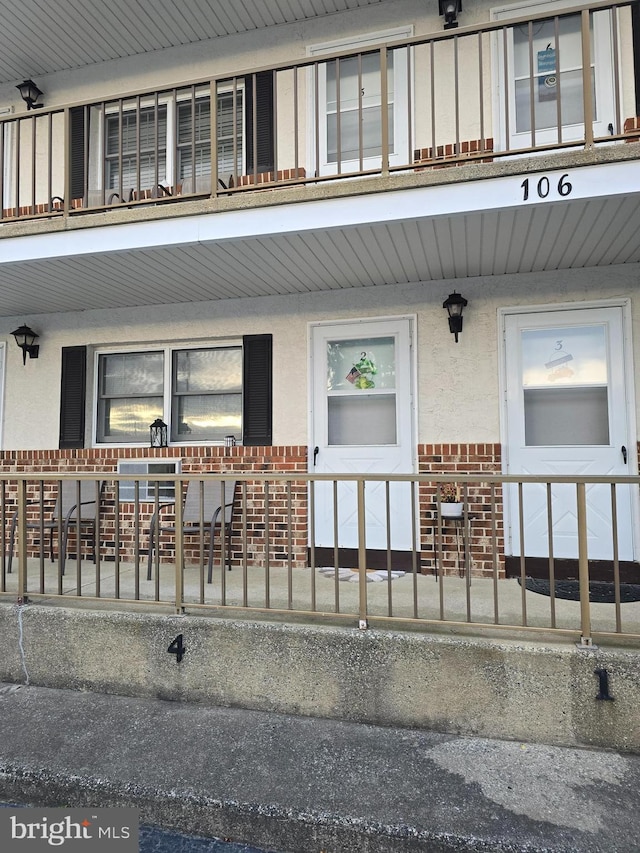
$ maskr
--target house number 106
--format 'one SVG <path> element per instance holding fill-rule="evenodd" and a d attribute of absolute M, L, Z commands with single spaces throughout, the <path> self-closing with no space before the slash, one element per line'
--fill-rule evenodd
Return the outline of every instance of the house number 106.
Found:
<path fill-rule="evenodd" d="M 531 184 L 531 192 L 537 192 L 538 198 L 543 199 L 547 198 L 552 190 L 551 182 L 547 176 L 543 176 L 537 182 L 537 184 Z M 564 197 L 568 196 L 572 191 L 572 184 L 567 180 L 568 173 L 562 175 L 558 181 L 556 190 L 558 195 Z M 529 200 L 530 188 L 530 179 L 526 178 L 521 185 L 523 192 L 523 201 Z"/>

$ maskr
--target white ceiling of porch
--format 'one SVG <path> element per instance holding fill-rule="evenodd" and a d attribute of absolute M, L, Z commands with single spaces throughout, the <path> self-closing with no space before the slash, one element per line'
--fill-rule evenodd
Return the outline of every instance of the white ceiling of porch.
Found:
<path fill-rule="evenodd" d="M 379 3 L 384 0 L 179 0 L 69 0 L 0 0 L 0 82 L 11 82 L 106 61 L 280 24 L 294 22 Z"/>
<path fill-rule="evenodd" d="M 9 317 L 58 312 L 310 292 L 504 274 L 640 263 L 640 193 L 504 210 L 489 210 L 330 229 L 313 229 L 302 232 L 104 253 L 96 252 L 74 257 L 47 258 L 0 265 L 0 316 Z"/>

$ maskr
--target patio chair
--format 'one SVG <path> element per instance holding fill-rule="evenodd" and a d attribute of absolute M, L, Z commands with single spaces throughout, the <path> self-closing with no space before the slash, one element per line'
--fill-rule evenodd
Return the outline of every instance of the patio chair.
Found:
<path fill-rule="evenodd" d="M 216 528 L 221 535 L 223 525 L 227 544 L 226 548 L 227 566 L 231 571 L 231 551 L 230 547 L 231 525 L 235 500 L 236 480 L 221 480 L 204 479 L 197 481 L 188 481 L 183 512 L 182 535 L 198 535 L 202 531 L 209 536 L 208 573 L 208 582 L 212 583 L 213 560 Z M 162 533 L 176 533 L 175 521 L 164 523 L 161 514 L 171 507 L 175 507 L 175 502 L 163 503 L 151 519 L 149 531 L 148 565 L 147 580 L 151 580 L 154 552 L 159 546 L 159 538 Z"/>
<path fill-rule="evenodd" d="M 95 481 L 87 480 L 63 480 L 58 485 L 58 493 L 55 499 L 40 501 L 27 501 L 29 507 L 42 507 L 46 517 L 34 520 L 32 509 L 29 514 L 30 520 L 25 524 L 28 530 L 42 530 L 49 533 L 49 549 L 51 561 L 54 562 L 53 540 L 54 532 L 60 530 L 61 573 L 64 574 L 70 528 L 77 530 L 78 520 L 78 483 L 80 483 L 80 504 L 81 508 L 79 521 L 81 538 L 83 528 L 88 529 L 91 537 L 92 559 L 96 563 L 96 534 L 99 504 L 96 500 L 96 490 Z M 9 539 L 8 564 L 7 571 L 12 572 L 12 562 L 16 531 L 18 522 L 18 509 L 12 516 Z M 101 497 L 105 483 L 101 482 L 99 488 L 99 496 Z M 80 553 L 80 541 L 76 550 Z"/>

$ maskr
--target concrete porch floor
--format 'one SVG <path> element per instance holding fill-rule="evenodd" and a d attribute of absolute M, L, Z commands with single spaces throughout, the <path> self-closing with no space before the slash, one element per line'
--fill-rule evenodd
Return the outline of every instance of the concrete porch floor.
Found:
<path fill-rule="evenodd" d="M 523 589 L 516 579 L 471 578 L 448 576 L 439 581 L 432 575 L 392 573 L 391 581 L 386 571 L 367 573 L 367 615 L 372 619 L 392 616 L 399 620 L 457 623 L 553 629 L 552 602 L 550 596 Z M 275 617 L 298 614 L 316 622 L 358 619 L 359 591 L 357 570 L 314 568 L 236 567 L 223 573 L 218 565 L 214 566 L 213 583 L 206 583 L 206 567 L 188 565 L 184 572 L 184 605 L 191 614 L 207 612 L 200 605 L 210 606 L 218 617 L 227 608 L 237 618 L 241 607 L 252 618 L 272 610 Z M 146 608 L 157 598 L 152 609 L 174 608 L 175 577 L 173 564 L 162 563 L 158 582 L 146 579 L 146 561 L 141 561 L 138 574 L 138 595 L 136 599 L 136 572 L 133 564 L 100 561 L 100 594 L 96 594 L 96 566 L 89 560 L 68 560 L 63 578 L 63 596 L 57 596 L 58 563 L 29 558 L 27 594 L 33 597 L 42 588 L 45 596 L 34 599 L 50 606 L 59 603 L 67 606 L 91 600 L 91 607 L 116 609 L 120 606 Z M 615 633 L 640 637 L 640 600 L 619 604 L 620 626 L 616 626 L 616 603 L 591 603 L 591 624 L 593 633 Z M 555 597 L 555 628 L 580 632 L 580 602 Z M 13 573 L 5 575 L 4 593 L 17 597 L 18 584 L 17 562 L 13 561 Z M 116 580 L 120 591 L 116 597 Z"/>

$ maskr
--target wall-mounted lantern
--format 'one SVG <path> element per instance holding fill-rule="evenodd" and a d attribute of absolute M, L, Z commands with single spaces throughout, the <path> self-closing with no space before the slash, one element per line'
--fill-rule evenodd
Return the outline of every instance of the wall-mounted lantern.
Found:
<path fill-rule="evenodd" d="M 454 28 L 458 27 L 457 15 L 462 11 L 462 4 L 461 0 L 439 0 L 439 14 L 445 18 L 444 29 Z"/>
<path fill-rule="evenodd" d="M 15 87 L 19 89 L 21 96 L 27 105 L 27 110 L 37 109 L 42 107 L 43 103 L 36 103 L 39 97 L 40 97 L 44 94 L 31 79 L 27 79 Z"/>
<path fill-rule="evenodd" d="M 167 447 L 167 425 L 158 417 L 150 426 L 150 446 L 156 448 Z"/>
<path fill-rule="evenodd" d="M 462 331 L 463 323 L 463 309 L 467 306 L 468 301 L 454 290 L 443 303 L 443 307 L 448 311 L 448 319 L 450 332 L 455 335 L 455 342 L 458 343 L 458 334 Z"/>
<path fill-rule="evenodd" d="M 35 344 L 36 339 L 39 337 L 37 333 L 24 324 L 12 332 L 17 344 L 23 352 L 23 364 L 26 364 L 27 353 L 31 359 L 38 358 L 39 352 L 39 345 Z"/>

